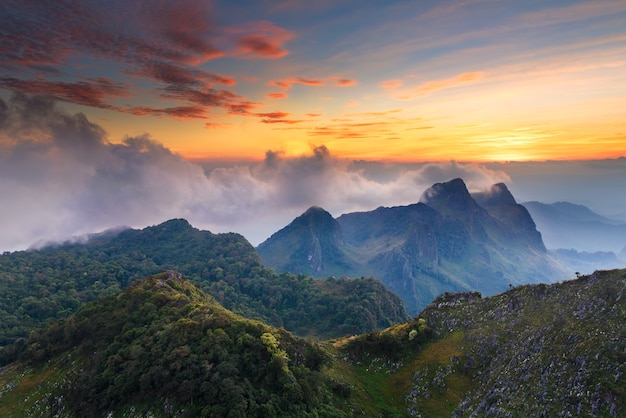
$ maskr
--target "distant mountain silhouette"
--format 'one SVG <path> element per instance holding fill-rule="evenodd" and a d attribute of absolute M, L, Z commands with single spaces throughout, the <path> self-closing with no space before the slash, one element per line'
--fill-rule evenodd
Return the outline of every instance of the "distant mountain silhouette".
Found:
<path fill-rule="evenodd" d="M 533 201 L 522 204 L 528 209 L 541 233 L 546 246 L 551 249 L 571 249 L 588 252 L 605 251 L 619 252 L 626 244 L 626 223 L 616 220 L 604 217 L 592 211 L 588 207 L 567 202 L 558 202 L 550 204 Z"/>
<path fill-rule="evenodd" d="M 442 292 L 476 290 L 489 294 L 505 291 L 510 285 L 564 279 L 567 273 L 550 258 L 532 219 L 526 209 L 517 203 L 504 184 L 494 185 L 489 191 L 471 195 L 462 179 L 455 179 L 445 183 L 437 183 L 423 193 L 419 203 L 406 206 L 382 207 L 372 211 L 344 214 L 335 220 L 326 212 L 319 208 L 312 208 L 256 248 L 264 263 L 280 271 L 301 271 L 319 277 L 331 275 L 360 276 L 373 276 L 381 280 L 403 299 L 409 313 L 414 314 Z"/>

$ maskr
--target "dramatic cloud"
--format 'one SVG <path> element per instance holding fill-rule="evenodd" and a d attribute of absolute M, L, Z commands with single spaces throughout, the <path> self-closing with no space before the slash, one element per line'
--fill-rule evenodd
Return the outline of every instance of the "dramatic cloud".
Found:
<path fill-rule="evenodd" d="M 423 190 L 434 183 L 462 176 L 471 188 L 483 188 L 508 177 L 501 172 L 476 165 L 456 163 L 433 164 L 405 167 L 359 163 L 334 157 L 325 146 L 313 147 L 310 155 L 290 159 L 275 151 L 268 151 L 262 163 L 205 169 L 182 158 L 145 135 L 125 138 L 121 143 L 109 143 L 105 131 L 81 114 L 69 114 L 58 108 L 53 100 L 17 94 L 7 102 L 0 101 L 0 194 L 4 196 L 0 211 L 3 226 L 0 238 L 0 251 L 24 248 L 39 240 L 56 240 L 122 225 L 141 227 L 176 217 L 185 217 L 195 226 L 217 232 L 238 231 L 257 244 L 312 205 L 322 206 L 336 215 L 351 211 L 417 202 Z M 282 111 L 263 116 L 268 120 L 286 123 Z"/>
<path fill-rule="evenodd" d="M 274 99 L 283 99 L 288 97 L 288 94 L 283 92 L 272 92 L 274 93 L 269 93 L 268 92 L 267 97 Z"/>
<path fill-rule="evenodd" d="M 277 119 L 286 118 L 284 117 L 289 116 L 289 113 L 285 112 L 280 112 L 276 111 L 278 112 L 261 113 L 257 113 L 256 116 L 264 118 Z"/>
<path fill-rule="evenodd" d="M 251 22 L 244 27 L 222 27 L 214 22 L 211 3 L 197 0 L 165 1 L 156 3 L 111 1 L 102 3 L 94 0 L 79 2 L 41 2 L 8 0 L 0 11 L 2 34 L 0 41 L 0 66 L 4 75 L 0 79 L 0 88 L 28 94 L 45 94 L 70 103 L 140 115 L 156 115 L 189 119 L 201 119 L 216 111 L 247 116 L 256 104 L 229 90 L 214 89 L 215 84 L 231 87 L 237 83 L 234 77 L 213 73 L 197 67 L 202 64 L 225 55 L 243 58 L 278 58 L 288 54 L 282 45 L 293 37 L 292 33 L 269 22 Z M 172 100 L 184 103 L 155 108 L 151 103 L 132 106 L 119 104 L 119 100 L 147 90 L 163 101 Z M 69 66 L 108 75 L 67 82 Z M 107 62 L 100 71 L 92 62 Z M 125 83 L 114 81 L 123 76 Z"/>
<path fill-rule="evenodd" d="M 105 78 L 91 79 L 87 79 L 83 81 L 70 83 L 66 82 L 51 82 L 43 80 L 34 80 L 26 81 L 10 77 L 2 77 L 0 80 L 0 88 L 2 88 L 26 94 L 40 94 L 44 93 L 59 100 L 97 108 L 122 110 L 108 103 L 106 99 L 129 96 L 125 86 L 121 84 Z"/>
<path fill-rule="evenodd" d="M 238 45 L 237 55 L 246 58 L 280 58 L 287 55 L 288 51 L 283 48 L 283 44 L 295 36 L 292 32 L 276 26 L 270 22 L 257 22 L 259 23 L 249 24 L 241 28 L 232 28 L 228 31 L 233 33 L 248 32 L 253 32 L 239 36 L 237 40 L 237 47 Z"/>
<path fill-rule="evenodd" d="M 336 86 L 343 87 L 348 87 L 357 85 L 357 84 L 356 80 L 350 79 L 334 79 L 336 80 L 334 82 Z"/>
<path fill-rule="evenodd" d="M 326 84 L 323 80 L 306 78 L 300 77 L 294 78 L 289 78 L 278 80 L 273 80 L 267 83 L 268 85 L 282 88 L 286 89 L 290 89 L 294 84 L 300 84 L 310 86 L 322 86 Z"/>
<path fill-rule="evenodd" d="M 430 81 L 407 91 L 398 97 L 403 100 L 408 100 L 428 95 L 437 91 L 461 86 L 464 85 L 469 84 L 481 79 L 485 74 L 481 72 L 466 72 L 447 79 Z"/>

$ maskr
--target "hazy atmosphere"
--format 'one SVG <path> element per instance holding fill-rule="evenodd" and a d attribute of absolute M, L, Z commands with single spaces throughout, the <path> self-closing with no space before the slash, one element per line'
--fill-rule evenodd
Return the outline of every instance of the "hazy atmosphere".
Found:
<path fill-rule="evenodd" d="M 470 189 L 478 190 L 504 181 L 519 202 L 534 200 L 550 203 L 563 200 L 584 205 L 605 216 L 626 220 L 626 197 L 622 181 L 626 178 L 626 4 L 622 1 L 499 1 L 487 0 L 426 2 L 378 1 L 351 2 L 247 1 L 132 2 L 33 2 L 9 0 L 0 7 L 0 187 L 1 251 L 23 249 L 40 240 L 56 240 L 122 225 L 140 227 L 182 216 L 202 230 L 240 232 L 255 245 L 314 204 L 335 214 L 418 202 L 422 192 L 434 183 L 462 177 Z"/>

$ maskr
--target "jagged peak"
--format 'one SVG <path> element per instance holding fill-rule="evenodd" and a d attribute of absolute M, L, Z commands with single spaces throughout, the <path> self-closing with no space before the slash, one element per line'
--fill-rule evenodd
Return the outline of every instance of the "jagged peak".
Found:
<path fill-rule="evenodd" d="M 327 211 L 321 207 L 317 206 L 312 206 L 306 210 L 303 214 L 302 216 L 321 215 L 328 216 L 332 217 L 332 215 Z"/>
<path fill-rule="evenodd" d="M 435 184 L 425 191 L 420 198 L 419 202 L 434 208 L 445 208 L 455 210 L 464 210 L 476 205 L 476 203 L 469 192 L 464 181 L 460 178 L 456 178 L 447 182 Z"/>
<path fill-rule="evenodd" d="M 499 183 L 492 185 L 489 189 L 471 194 L 472 197 L 482 206 L 488 206 L 496 204 L 513 205 L 517 204 L 515 199 L 507 187 L 505 183 Z"/>
<path fill-rule="evenodd" d="M 329 212 L 322 208 L 318 206 L 312 206 L 302 214 L 293 220 L 292 224 L 296 225 L 304 223 L 308 224 L 323 225 L 327 224 L 332 225 L 336 224 L 336 220 L 334 218 Z"/>

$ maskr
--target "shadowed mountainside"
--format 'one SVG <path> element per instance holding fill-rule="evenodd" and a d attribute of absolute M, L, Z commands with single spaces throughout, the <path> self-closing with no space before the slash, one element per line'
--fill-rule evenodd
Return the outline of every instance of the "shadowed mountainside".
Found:
<path fill-rule="evenodd" d="M 332 275 L 358 277 L 364 275 L 377 277 L 390 289 L 402 297 L 409 313 L 414 314 L 442 292 L 477 290 L 487 294 L 493 294 L 522 283 L 548 282 L 567 277 L 568 273 L 549 256 L 534 223 L 527 210 L 517 203 L 504 184 L 497 184 L 485 192 L 470 194 L 461 178 L 445 183 L 435 184 L 424 193 L 418 204 L 390 208 L 381 207 L 373 211 L 345 214 L 335 219 L 321 208 L 312 208 L 256 248 L 264 263 L 278 270 L 309 274 L 319 277 Z"/>
<path fill-rule="evenodd" d="M 572 249 L 582 252 L 595 252 L 599 251 L 619 253 L 626 245 L 626 223 L 604 217 L 592 211 L 587 207 L 566 202 L 559 202 L 548 204 L 533 201 L 522 203 L 529 211 L 542 233 L 543 239 L 549 249 Z"/>

